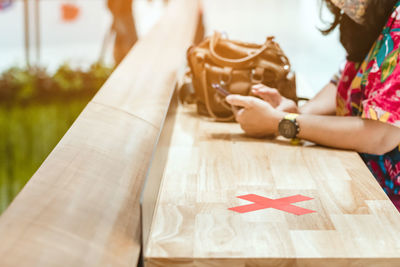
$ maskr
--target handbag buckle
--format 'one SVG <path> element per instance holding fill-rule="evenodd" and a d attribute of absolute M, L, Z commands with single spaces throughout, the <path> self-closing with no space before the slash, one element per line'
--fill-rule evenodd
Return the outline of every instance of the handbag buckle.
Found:
<path fill-rule="evenodd" d="M 257 67 L 257 68 L 251 70 L 251 74 L 250 76 L 252 83 L 262 83 L 264 79 L 264 68 Z"/>

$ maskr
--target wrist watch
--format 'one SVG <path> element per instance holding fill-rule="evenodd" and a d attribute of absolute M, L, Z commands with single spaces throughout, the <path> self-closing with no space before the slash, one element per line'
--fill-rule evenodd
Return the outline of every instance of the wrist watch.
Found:
<path fill-rule="evenodd" d="M 278 128 L 279 134 L 286 138 L 294 140 L 298 140 L 296 137 L 300 130 L 298 123 L 296 119 L 299 115 L 300 114 L 289 113 L 284 116 L 284 117 L 280 122 Z"/>

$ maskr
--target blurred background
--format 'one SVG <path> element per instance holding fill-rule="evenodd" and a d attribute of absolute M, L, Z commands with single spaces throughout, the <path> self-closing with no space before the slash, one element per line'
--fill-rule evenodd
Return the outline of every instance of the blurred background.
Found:
<path fill-rule="evenodd" d="M 138 39 L 149 31 L 163 13 L 168 2 L 163 0 L 0 0 L 0 215 L 33 174 L 65 133 L 82 110 Z M 318 30 L 327 27 L 321 20 L 331 21 L 331 16 L 325 8 L 320 9 L 320 0 L 204 0 L 204 21 L 207 36 L 215 30 L 225 32 L 229 38 L 251 42 L 264 43 L 266 36 L 274 35 L 284 51 L 288 56 L 297 75 L 299 96 L 312 97 L 327 83 L 345 59 L 345 54 L 338 40 L 338 31 L 324 37 Z"/>

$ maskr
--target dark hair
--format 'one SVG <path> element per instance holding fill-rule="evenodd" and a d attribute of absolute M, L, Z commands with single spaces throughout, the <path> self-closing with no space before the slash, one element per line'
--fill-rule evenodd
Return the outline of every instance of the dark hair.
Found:
<path fill-rule="evenodd" d="M 329 0 L 323 0 L 326 4 L 328 8 L 334 15 L 334 20 L 328 29 L 321 31 L 325 36 L 334 30 L 338 25 L 340 32 L 340 41 L 347 53 L 347 60 L 355 62 L 362 62 L 365 58 L 374 43 L 379 36 L 389 17 L 393 8 L 397 1 L 398 0 L 369 0 L 366 12 L 363 19 L 365 23 L 361 24 L 358 24 L 345 14 Z"/>

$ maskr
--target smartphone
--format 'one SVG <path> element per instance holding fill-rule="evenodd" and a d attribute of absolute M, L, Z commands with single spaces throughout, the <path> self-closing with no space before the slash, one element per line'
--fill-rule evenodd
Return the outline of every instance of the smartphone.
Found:
<path fill-rule="evenodd" d="M 212 86 L 221 96 L 226 97 L 231 94 L 228 92 L 230 91 L 228 91 L 221 86 L 221 85 L 217 83 L 213 83 Z"/>
<path fill-rule="evenodd" d="M 212 86 L 216 91 L 218 94 L 225 98 L 226 97 L 232 94 L 227 90 L 220 85 L 222 84 L 214 83 L 213 82 Z M 237 107 L 232 105 L 231 107 L 234 113 L 236 113 L 240 108 Z"/>

